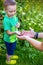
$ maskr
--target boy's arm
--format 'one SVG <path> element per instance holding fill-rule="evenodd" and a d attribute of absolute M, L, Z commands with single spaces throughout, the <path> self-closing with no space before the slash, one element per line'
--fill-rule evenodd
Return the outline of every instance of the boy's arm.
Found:
<path fill-rule="evenodd" d="M 7 34 L 9 35 L 16 34 L 16 32 L 10 32 L 10 30 L 6 30 Z"/>
<path fill-rule="evenodd" d="M 7 34 L 9 35 L 18 34 L 16 35 L 21 35 L 21 32 L 20 31 L 16 31 L 12 32 L 10 30 L 6 30 Z"/>
<path fill-rule="evenodd" d="M 20 26 L 20 22 L 18 22 L 16 26 L 18 29 Z"/>

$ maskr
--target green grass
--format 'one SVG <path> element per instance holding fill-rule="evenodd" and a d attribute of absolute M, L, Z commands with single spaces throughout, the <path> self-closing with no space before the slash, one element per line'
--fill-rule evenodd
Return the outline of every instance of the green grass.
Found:
<path fill-rule="evenodd" d="M 31 48 L 29 47 L 29 48 L 25 48 L 25 50 L 23 50 L 24 49 L 23 47 L 20 48 L 19 49 L 18 48 L 15 50 L 15 54 L 19 56 L 19 59 L 17 60 L 17 63 L 15 64 L 14 65 L 43 65 L 43 52 L 39 51 L 33 48 Z M 6 61 L 6 50 L 0 48 L 0 65 L 7 65 L 5 61 Z M 13 65 L 13 64 L 12 65 Z"/>
<path fill-rule="evenodd" d="M 6 54 L 5 56 L 6 52 L 2 50 L 0 50 L 0 65 L 7 65 L 5 61 L 6 61 Z M 16 65 L 28 65 L 29 61 L 28 63 L 28 59 L 26 60 L 24 56 L 24 59 L 19 55 L 18 54 L 19 58 L 17 61 Z M 4 52 L 4 53 L 3 54 L 3 52 Z M 21 54 L 22 54 L 22 53 L 21 52 Z"/>

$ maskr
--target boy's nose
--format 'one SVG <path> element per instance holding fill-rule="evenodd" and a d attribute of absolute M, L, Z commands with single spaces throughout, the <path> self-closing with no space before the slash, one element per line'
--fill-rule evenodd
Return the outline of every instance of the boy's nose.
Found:
<path fill-rule="evenodd" d="M 14 14 L 15 13 L 12 13 L 12 17 Z"/>
<path fill-rule="evenodd" d="M 12 13 L 12 15 L 16 14 L 14 13 L 16 12 Z"/>

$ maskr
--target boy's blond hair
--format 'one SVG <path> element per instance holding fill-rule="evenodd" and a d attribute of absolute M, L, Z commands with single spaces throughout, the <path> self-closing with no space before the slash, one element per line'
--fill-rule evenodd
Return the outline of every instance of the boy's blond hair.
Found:
<path fill-rule="evenodd" d="M 5 8 L 9 5 L 16 5 L 16 1 L 14 0 L 4 0 L 4 8 Z"/>

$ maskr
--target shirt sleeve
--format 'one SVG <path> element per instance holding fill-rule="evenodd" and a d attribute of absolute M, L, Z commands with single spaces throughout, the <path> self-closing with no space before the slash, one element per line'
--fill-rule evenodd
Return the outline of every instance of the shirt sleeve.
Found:
<path fill-rule="evenodd" d="M 3 23 L 4 30 L 10 30 L 10 26 L 8 21 L 4 20 Z"/>
<path fill-rule="evenodd" d="M 15 27 L 17 25 L 18 21 L 18 17 L 14 16 L 15 22 Z"/>
<path fill-rule="evenodd" d="M 18 17 L 16 17 L 16 21 L 18 24 Z"/>

